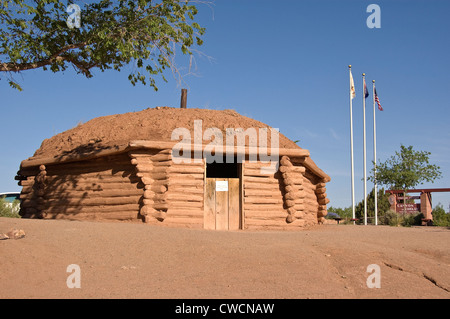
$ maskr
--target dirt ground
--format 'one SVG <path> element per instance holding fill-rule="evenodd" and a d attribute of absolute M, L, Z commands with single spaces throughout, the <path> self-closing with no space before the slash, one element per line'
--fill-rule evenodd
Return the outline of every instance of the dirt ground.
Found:
<path fill-rule="evenodd" d="M 6 232 L 13 228 L 23 229 L 26 234 L 25 238 L 0 240 L 1 267 L 0 276 L 0 298 L 143 298 L 236 299 L 371 298 L 450 298 L 450 229 L 434 227 L 417 227 L 407 228 L 382 226 L 325 225 L 298 231 L 242 231 L 226 232 L 162 227 L 133 223 L 0 218 L 0 232 Z M 73 274 L 66 269 L 71 264 L 80 265 L 80 288 L 67 288 L 67 278 Z M 368 265 L 379 265 L 380 288 L 369 288 L 366 280 L 374 274 L 367 271 Z"/>

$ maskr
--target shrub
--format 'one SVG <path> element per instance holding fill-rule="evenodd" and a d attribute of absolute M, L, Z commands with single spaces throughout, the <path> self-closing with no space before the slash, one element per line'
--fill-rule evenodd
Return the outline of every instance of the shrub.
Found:
<path fill-rule="evenodd" d="M 441 203 L 439 203 L 432 212 L 433 220 L 433 225 L 438 226 L 450 227 L 450 214 L 446 213 Z"/>
<path fill-rule="evenodd" d="M 380 218 L 381 223 L 385 225 L 396 226 L 407 226 L 407 227 L 415 225 L 421 225 L 421 221 L 423 217 L 423 214 L 418 212 L 413 214 L 411 213 L 396 213 L 395 211 L 389 210 Z"/>
<path fill-rule="evenodd" d="M 14 200 L 11 204 L 10 202 L 6 201 L 4 197 L 0 197 L 0 217 L 20 218 L 21 216 L 19 215 L 20 203 L 18 200 Z"/>

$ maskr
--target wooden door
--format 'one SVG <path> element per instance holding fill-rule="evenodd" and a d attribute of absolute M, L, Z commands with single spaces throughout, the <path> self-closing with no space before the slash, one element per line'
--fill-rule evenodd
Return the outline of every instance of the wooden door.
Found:
<path fill-rule="evenodd" d="M 240 182 L 239 178 L 206 178 L 204 221 L 204 229 L 227 230 L 237 230 L 241 228 Z"/>

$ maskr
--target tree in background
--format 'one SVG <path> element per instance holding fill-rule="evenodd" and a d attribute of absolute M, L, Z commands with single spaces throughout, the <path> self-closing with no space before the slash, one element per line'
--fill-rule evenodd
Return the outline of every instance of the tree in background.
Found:
<path fill-rule="evenodd" d="M 13 77 L 14 73 L 40 68 L 57 72 L 66 70 L 68 66 L 73 66 L 75 70 L 88 78 L 92 77 L 93 69 L 105 70 L 112 69 L 119 71 L 126 65 L 133 63 L 128 79 L 134 85 L 138 82 L 149 85 L 157 90 L 155 76 L 160 74 L 165 82 L 163 71 L 168 68 L 181 80 L 181 74 L 175 63 L 175 55 L 177 47 L 192 59 L 192 46 L 202 44 L 201 38 L 205 30 L 192 20 L 199 10 L 189 2 L 202 2 L 200 1 L 164 0 L 158 1 L 142 0 L 118 1 L 104 0 L 90 4 L 80 1 L 79 12 L 69 11 L 67 5 L 75 1 L 47 0 L 26 1 L 22 0 L 0 0 L 0 69 L 6 76 L 11 87 L 21 90 L 20 86 Z M 74 24 L 71 16 L 78 13 L 78 21 Z"/>
<path fill-rule="evenodd" d="M 414 187 L 425 182 L 434 182 L 434 180 L 443 177 L 440 171 L 440 167 L 433 164 L 429 164 L 429 157 L 431 153 L 426 151 L 417 151 L 413 150 L 413 146 L 406 147 L 402 145 L 401 146 L 400 152 L 396 152 L 394 156 L 392 156 L 384 162 L 377 164 L 376 171 L 376 183 L 387 186 L 392 190 L 403 190 L 404 198 L 406 198 L 406 189 Z M 372 175 L 367 179 L 375 183 L 374 172 L 375 168 L 372 168 Z"/>
<path fill-rule="evenodd" d="M 438 203 L 432 212 L 433 220 L 433 225 L 438 226 L 444 226 L 449 227 L 450 225 L 450 214 L 445 212 L 445 211 L 442 204 Z"/>
<path fill-rule="evenodd" d="M 389 195 L 385 193 L 384 188 L 378 190 L 377 197 L 377 214 L 378 218 L 382 218 L 385 212 L 390 209 L 390 204 L 388 199 Z M 367 217 L 374 217 L 375 207 L 375 192 L 373 188 L 367 197 Z M 364 200 L 363 200 L 357 204 L 355 208 L 355 214 L 356 218 L 364 218 Z"/>

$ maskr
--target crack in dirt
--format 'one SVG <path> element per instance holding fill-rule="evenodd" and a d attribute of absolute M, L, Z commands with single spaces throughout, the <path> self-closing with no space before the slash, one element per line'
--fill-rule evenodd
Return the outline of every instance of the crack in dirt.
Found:
<path fill-rule="evenodd" d="M 450 292 L 450 290 L 447 288 L 439 284 L 435 279 L 428 275 L 424 273 L 419 273 L 412 271 L 406 270 L 399 266 L 385 262 L 383 262 L 386 266 L 396 270 L 407 272 L 417 275 L 429 281 L 435 285 L 437 287 L 447 292 Z"/>

